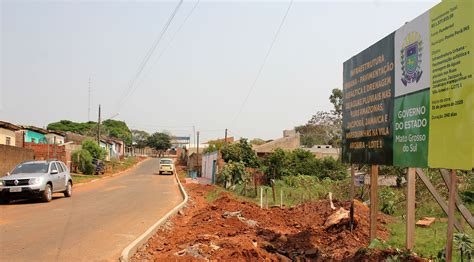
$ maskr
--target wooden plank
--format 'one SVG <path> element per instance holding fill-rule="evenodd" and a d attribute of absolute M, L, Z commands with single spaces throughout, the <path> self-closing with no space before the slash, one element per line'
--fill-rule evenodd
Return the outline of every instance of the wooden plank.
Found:
<path fill-rule="evenodd" d="M 452 260 L 453 237 L 455 214 L 455 206 L 456 184 L 456 170 L 451 170 L 450 183 L 449 189 L 448 210 L 448 226 L 447 233 L 446 256 L 446 260 L 447 262 L 451 262 Z"/>
<path fill-rule="evenodd" d="M 441 196 L 436 190 L 430 181 L 430 179 L 426 176 L 421 168 L 416 168 L 416 172 L 418 176 L 423 182 L 432 195 L 443 210 L 447 215 L 448 213 L 448 206 L 445 201 Z M 464 232 L 462 227 L 457 219 L 454 220 L 454 225 L 456 229 L 460 232 Z"/>
<path fill-rule="evenodd" d="M 416 172 L 415 168 L 408 168 L 407 177 L 407 204 L 406 227 L 406 250 L 412 250 L 414 246 L 415 224 L 415 203 L 416 197 L 415 193 L 416 177 Z"/>
<path fill-rule="evenodd" d="M 354 165 L 351 165 L 351 177 L 350 196 L 351 200 L 350 213 L 350 229 L 352 233 L 354 221 L 354 204 L 355 186 L 355 170 Z"/>
<path fill-rule="evenodd" d="M 377 224 L 378 202 L 378 165 L 372 165 L 371 168 L 370 190 L 370 241 L 374 240 L 377 236 Z"/>
<path fill-rule="evenodd" d="M 459 197 L 459 194 L 456 193 L 456 199 L 455 197 L 456 205 L 457 207 L 460 212 L 464 218 L 468 223 L 470 227 L 474 229 L 474 218 L 471 213 L 464 205 Z M 450 173 L 448 170 L 444 169 L 439 169 L 440 172 L 445 183 L 447 187 L 449 187 L 450 181 Z"/>

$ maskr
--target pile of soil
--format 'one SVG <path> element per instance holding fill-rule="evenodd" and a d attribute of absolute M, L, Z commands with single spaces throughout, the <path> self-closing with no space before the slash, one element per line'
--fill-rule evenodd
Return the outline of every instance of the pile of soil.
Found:
<path fill-rule="evenodd" d="M 169 221 L 134 255 L 133 260 L 171 260 L 175 261 L 210 260 L 248 260 L 252 261 L 261 260 L 309 260 L 316 261 L 337 260 L 359 261 L 363 260 L 378 261 L 381 253 L 373 259 L 368 255 L 357 251 L 368 246 L 369 232 L 369 208 L 359 203 L 355 205 L 355 216 L 357 220 L 357 225 L 352 232 L 345 226 L 336 226 L 325 229 L 324 225 L 327 218 L 336 211 L 331 209 L 328 199 L 289 208 L 283 208 L 275 207 L 267 209 L 262 209 L 253 203 L 240 200 L 225 192 L 221 193 L 217 199 L 210 204 L 205 197 L 216 188 L 211 185 L 187 184 L 186 189 L 190 197 L 187 207 Z M 390 221 L 390 217 L 379 213 L 378 220 L 378 238 L 384 240 L 388 239 L 390 233 L 382 225 Z M 336 200 L 333 204 L 338 208 L 343 207 L 348 210 L 351 202 L 340 202 Z"/>

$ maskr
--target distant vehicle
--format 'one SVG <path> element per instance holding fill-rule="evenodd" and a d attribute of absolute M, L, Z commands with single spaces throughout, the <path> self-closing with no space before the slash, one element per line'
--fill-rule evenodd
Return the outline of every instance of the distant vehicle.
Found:
<path fill-rule="evenodd" d="M 49 160 L 47 161 L 30 161 L 24 162 L 18 165 L 9 173 L 4 177 L 0 177 L 0 201 L 4 203 L 9 203 L 11 200 L 18 199 L 40 198 L 45 202 L 51 202 L 53 193 L 63 193 L 67 197 L 71 197 L 72 193 L 72 178 L 68 169 L 63 162 L 54 160 Z"/>
<path fill-rule="evenodd" d="M 161 160 L 160 158 L 159 174 L 174 174 L 174 167 L 173 160 L 168 158 L 162 158 Z"/>
<path fill-rule="evenodd" d="M 97 175 L 104 174 L 105 172 L 105 166 L 103 162 L 103 161 L 94 158 L 92 162 L 95 167 L 95 175 Z"/>

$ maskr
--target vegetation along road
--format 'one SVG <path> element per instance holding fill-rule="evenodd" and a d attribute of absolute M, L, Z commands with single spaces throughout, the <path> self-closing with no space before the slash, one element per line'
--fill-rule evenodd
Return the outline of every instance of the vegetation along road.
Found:
<path fill-rule="evenodd" d="M 182 200 L 177 183 L 173 176 L 161 176 L 157 175 L 159 159 L 149 159 L 123 175 L 74 188 L 72 198 L 65 198 L 59 194 L 49 203 L 42 203 L 38 201 L 24 201 L 0 206 L 0 253 L 3 261 L 9 261 L 116 261 L 125 247 Z"/>

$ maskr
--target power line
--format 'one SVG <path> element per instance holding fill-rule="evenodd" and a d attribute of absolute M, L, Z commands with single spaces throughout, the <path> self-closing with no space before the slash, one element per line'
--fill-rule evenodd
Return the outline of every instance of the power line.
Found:
<path fill-rule="evenodd" d="M 293 3 L 293 0 L 291 0 L 286 11 L 274 36 L 270 46 L 259 69 L 257 74 L 253 82 L 252 83 L 248 93 L 243 102 L 237 114 L 234 119 L 233 118 L 232 125 L 233 125 L 240 115 L 244 107 L 254 88 L 262 72 L 273 47 L 279 35 L 283 25 L 287 17 Z"/>
<path fill-rule="evenodd" d="M 175 38 L 181 30 L 198 5 L 200 1 L 201 0 L 197 0 L 192 8 L 178 28 L 175 32 L 170 39 L 167 46 L 165 46 L 157 57 L 153 62 L 146 73 L 144 75 L 141 79 L 137 86 L 140 86 L 143 82 L 145 78 L 149 75 L 153 68 L 159 61 L 162 56 L 165 52 L 171 45 L 173 42 Z"/>
<path fill-rule="evenodd" d="M 144 69 L 150 58 L 154 52 L 156 48 L 161 41 L 164 35 L 167 31 L 171 23 L 182 4 L 184 0 L 180 0 L 165 25 L 158 37 L 154 42 L 143 59 L 139 66 L 137 71 L 134 75 L 129 83 L 129 87 L 125 91 L 118 103 L 117 110 L 118 111 L 121 107 L 125 101 L 133 92 L 136 87 L 135 83 Z"/>

